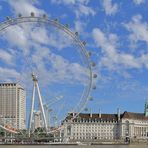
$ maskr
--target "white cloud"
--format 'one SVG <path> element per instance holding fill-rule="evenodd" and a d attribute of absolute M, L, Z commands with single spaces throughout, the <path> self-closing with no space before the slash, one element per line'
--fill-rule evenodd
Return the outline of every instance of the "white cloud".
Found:
<path fill-rule="evenodd" d="M 148 43 L 148 23 L 146 22 L 142 22 L 142 16 L 140 15 L 135 15 L 137 16 L 133 16 L 131 22 L 124 24 L 124 25 L 126 28 L 131 34 L 130 33 L 129 37 L 132 42 L 142 41 L 146 41 L 144 42 Z"/>
<path fill-rule="evenodd" d="M 84 31 L 87 26 L 87 25 L 89 21 L 88 17 L 89 18 L 91 16 L 95 16 L 96 12 L 96 10 L 92 8 L 89 4 L 89 2 L 92 2 L 89 0 L 52 0 L 52 3 L 59 5 L 64 5 L 70 9 L 70 11 L 72 11 L 75 15 L 76 19 L 75 20 L 75 26 L 74 30 L 79 32 L 80 33 L 86 34 L 85 35 L 85 37 L 89 35 Z M 84 19 L 86 18 L 87 20 Z"/>
<path fill-rule="evenodd" d="M 9 53 L 3 49 L 0 49 L 0 60 L 1 60 L 7 64 L 12 64 L 13 57 L 11 53 Z"/>
<path fill-rule="evenodd" d="M 144 54 L 140 56 L 142 57 L 139 58 L 139 63 L 143 64 L 144 67 L 148 69 L 148 54 Z"/>
<path fill-rule="evenodd" d="M 59 4 L 63 3 L 67 5 L 71 4 L 75 4 L 76 0 L 67 0 L 69 1 L 65 0 L 50 0 L 54 3 Z"/>
<path fill-rule="evenodd" d="M 103 5 L 106 15 L 111 15 L 115 14 L 118 10 L 118 6 L 115 2 L 115 4 L 112 3 L 112 0 L 103 0 Z"/>
<path fill-rule="evenodd" d="M 38 3 L 36 1 L 24 0 L 15 0 L 11 1 L 13 0 L 8 0 L 8 2 L 12 8 L 15 14 L 17 14 L 21 13 L 22 15 L 29 16 L 31 12 L 34 12 L 37 16 L 41 14 L 44 14 L 45 12 L 46 11 L 39 9 L 41 8 L 37 8 Z"/>
<path fill-rule="evenodd" d="M 77 17 L 78 18 L 83 15 L 86 16 L 92 15 L 93 16 L 97 13 L 91 8 L 82 4 L 81 4 L 77 7 L 79 8 L 75 10 L 75 13 Z"/>
<path fill-rule="evenodd" d="M 67 35 L 59 30 L 55 29 L 52 27 L 47 28 L 43 26 L 38 27 L 32 23 L 28 24 L 24 23 L 26 24 L 21 24 L 12 26 L 5 31 L 3 36 L 1 37 L 7 41 L 9 47 L 13 47 L 13 50 L 20 54 L 17 58 L 17 60 L 21 59 L 25 62 L 25 59 L 28 63 L 20 63 L 23 64 L 22 67 L 17 67 L 21 72 L 21 76 L 23 77 L 22 81 L 28 81 L 27 79 L 31 72 L 36 69 L 39 73 L 39 75 L 44 83 L 47 84 L 56 82 L 57 83 L 65 83 L 65 81 L 68 83 L 77 83 L 82 84 L 86 83 L 87 77 L 88 79 L 87 71 L 83 66 L 76 62 L 71 62 L 67 59 L 61 56 L 62 55 L 54 54 L 55 50 L 60 50 L 66 47 L 70 47 L 72 44 L 71 38 Z M 16 14 L 20 13 L 20 9 L 23 15 L 27 15 L 32 11 L 38 14 L 42 13 L 43 11 L 37 8 L 33 2 L 28 0 L 24 0 L 20 1 L 14 0 L 13 2 L 11 1 L 12 0 L 8 1 L 11 6 Z M 84 7 L 81 13 L 85 13 L 85 15 L 89 15 L 89 13 L 92 13 L 90 9 L 87 9 L 87 7 Z M 11 58 L 5 53 L 5 57 L 6 55 L 7 57 L 5 60 L 7 62 L 11 62 Z M 15 74 L 15 69 L 14 69 L 10 71 L 11 72 L 13 76 L 18 76 L 17 71 Z M 9 78 L 9 71 L 6 70 L 8 69 L 4 69 L 4 71 L 8 77 Z M 51 52 L 51 50 L 47 48 L 48 46 L 54 48 L 53 52 Z M 81 3 L 85 4 L 89 1 L 83 0 L 85 1 L 81 1 Z M 80 29 L 81 24 L 80 26 L 80 24 L 76 27 Z M 4 60 L 4 58 L 3 57 L 0 59 Z M 23 67 L 26 66 L 25 68 Z"/>
<path fill-rule="evenodd" d="M 52 46 L 53 48 L 54 46 L 57 50 L 61 50 L 65 48 L 65 47 L 69 47 L 72 46 L 72 38 L 68 35 L 62 31 L 60 30 L 54 30 L 56 31 L 52 31 L 48 36 L 49 40 L 48 38 L 49 43 L 48 44 Z M 58 45 L 57 43 L 58 40 Z"/>
<path fill-rule="evenodd" d="M 75 30 L 78 32 L 83 33 L 84 30 L 86 26 L 86 23 L 85 23 L 80 20 L 76 20 L 75 23 Z"/>
<path fill-rule="evenodd" d="M 16 26 L 10 27 L 6 29 L 4 36 L 7 41 L 11 44 L 15 46 L 17 45 L 17 46 L 21 47 L 25 47 L 26 46 L 28 42 L 27 41 L 27 34 L 23 28 L 17 25 Z"/>
<path fill-rule="evenodd" d="M 17 25 L 7 28 L 4 34 L 3 35 L 3 39 L 5 39 L 11 46 L 16 47 L 17 47 L 22 50 L 24 54 L 29 54 L 29 48 L 32 46 L 36 46 L 36 44 L 39 45 L 37 44 L 49 45 L 57 49 L 57 50 L 61 50 L 66 47 L 70 47 L 72 44 L 72 40 L 67 34 L 60 30 L 56 30 L 53 26 L 51 31 L 51 27 L 47 28 L 43 27 L 45 26 L 36 27 L 36 23 L 32 24 L 28 24 L 24 23 L 24 24 Z M 58 39 L 58 43 L 57 45 L 57 41 Z"/>
<path fill-rule="evenodd" d="M 27 41 L 29 46 L 28 46 L 27 50 L 28 54 L 27 55 L 23 53 L 26 49 L 22 49 L 24 45 L 19 43 L 19 40 L 15 41 L 16 40 L 10 37 L 17 36 L 16 34 L 15 36 L 16 31 L 12 36 L 12 34 L 9 36 L 5 37 L 10 45 L 10 48 L 12 44 L 13 45 L 20 48 L 15 48 L 11 49 L 8 53 L 3 50 L 0 53 L 0 60 L 4 61 L 9 64 L 8 67 L 12 68 L 11 61 L 12 63 L 12 57 L 13 51 L 18 54 L 13 57 L 15 61 L 18 62 L 19 61 L 22 65 L 21 67 L 16 63 L 17 67 L 12 67 L 14 68 L 10 72 L 5 69 L 4 68 L 5 75 L 4 80 L 9 80 L 13 78 L 10 75 L 12 71 L 12 75 L 17 77 L 18 75 L 19 74 L 15 73 L 15 68 L 17 68 L 18 68 L 21 73 L 21 80 L 23 84 L 25 84 L 29 83 L 30 79 L 30 74 L 33 71 L 37 72 L 39 76 L 41 83 L 45 86 L 50 84 L 51 83 L 77 83 L 82 84 L 84 85 L 88 79 L 87 71 L 83 66 L 78 63 L 74 62 L 71 62 L 60 55 L 54 53 L 54 51 L 59 49 L 57 47 L 63 48 L 66 46 L 63 42 L 67 43 L 66 37 L 61 45 L 62 40 L 62 36 L 55 38 L 51 39 L 53 38 L 46 35 L 47 31 L 42 28 L 38 29 L 37 30 L 35 29 L 32 33 L 26 32 L 30 30 L 31 29 L 29 29 L 25 31 L 26 35 L 25 37 Z M 52 51 L 44 46 L 45 42 L 47 47 L 49 45 L 53 47 L 54 47 L 53 53 Z M 43 40 L 38 39 L 39 34 Z M 59 44 L 57 44 L 57 39 L 59 39 Z M 45 40 L 43 39 L 47 39 L 47 41 Z"/>
<path fill-rule="evenodd" d="M 35 72 L 39 77 L 41 85 L 44 86 L 54 83 L 56 83 L 73 84 L 71 83 L 84 85 L 86 84 L 89 77 L 87 69 L 78 63 L 76 62 L 71 62 L 60 55 L 56 54 L 49 49 L 33 41 L 34 43 L 35 49 L 36 50 L 32 51 L 31 55 L 27 55 L 20 54 L 19 57 L 15 56 L 16 63 L 17 67 L 13 67 L 11 64 L 12 59 L 10 55 L 4 51 L 0 52 L 0 60 L 4 60 L 9 64 L 4 66 L 7 68 L 0 68 L 0 73 L 1 71 L 0 78 L 2 80 L 9 81 L 19 79 L 21 78 L 21 83 L 27 85 L 31 80 L 30 73 Z M 15 49 L 15 50 L 18 54 L 20 51 L 19 49 Z M 21 76 L 20 75 L 15 69 L 19 69 Z M 31 50 L 31 48 L 28 49 Z M 18 62 L 19 59 L 19 63 Z"/>
<path fill-rule="evenodd" d="M 47 34 L 47 30 L 45 28 L 41 27 L 37 27 L 33 29 L 30 34 L 31 34 L 31 38 L 36 42 L 40 44 L 48 44 L 49 41 L 50 43 L 50 41 Z"/>
<path fill-rule="evenodd" d="M 133 0 L 133 2 L 137 5 L 141 4 L 145 2 L 145 0 Z"/>
<path fill-rule="evenodd" d="M 117 55 L 116 50 L 116 46 L 117 45 L 113 44 L 113 39 L 110 41 L 109 37 L 106 37 L 104 33 L 98 28 L 94 28 L 96 29 L 93 29 L 93 37 L 95 40 L 97 45 L 101 47 L 103 49 L 104 49 L 103 53 L 104 51 L 107 55 L 109 57 L 115 60 L 116 58 L 116 53 Z M 117 37 L 117 36 L 112 34 L 111 36 L 114 36 L 115 41 Z"/>
<path fill-rule="evenodd" d="M 59 4 L 72 5 L 70 4 L 74 5 L 79 3 L 82 4 L 89 4 L 87 3 L 91 0 L 52 0 L 53 3 Z"/>
<path fill-rule="evenodd" d="M 20 75 L 16 70 L 8 68 L 4 68 L 0 67 L 0 80 L 3 81 L 11 81 L 13 78 L 14 81 L 19 80 L 17 79 L 21 76 Z"/>
<path fill-rule="evenodd" d="M 57 80 L 60 80 L 65 83 L 65 81 L 67 82 L 74 83 L 78 83 L 85 84 L 88 82 L 86 82 L 88 78 L 88 73 L 86 69 L 79 64 L 77 63 L 72 63 L 69 61 L 65 59 L 61 56 L 53 54 L 52 53 L 51 58 L 54 71 L 54 75 L 57 77 Z"/>
<path fill-rule="evenodd" d="M 128 54 L 119 54 L 118 60 L 120 60 L 117 62 L 121 63 L 122 66 L 122 63 L 125 67 L 132 68 L 141 68 L 142 67 L 141 62 L 140 64 L 138 58 L 135 58 L 134 55 Z"/>
<path fill-rule="evenodd" d="M 93 37 L 97 46 L 101 48 L 103 56 L 102 57 L 100 63 L 101 68 L 102 66 L 108 68 L 110 70 L 115 71 L 119 70 L 124 69 L 124 70 L 134 68 L 140 68 L 142 66 L 138 59 L 134 57 L 134 55 L 123 53 L 119 52 L 118 50 L 118 46 L 117 41 L 118 43 L 118 38 L 115 34 L 111 34 L 107 35 L 98 28 L 94 28 L 92 33 L 93 35 Z"/>
<path fill-rule="evenodd" d="M 88 6 L 88 3 L 91 1 L 89 0 L 52 0 L 52 2 L 58 4 L 62 4 L 66 5 L 71 8 L 76 15 L 77 19 L 78 18 L 82 16 L 87 16 L 92 15 L 93 17 L 96 13 L 95 10 Z"/>
<path fill-rule="evenodd" d="M 80 83 L 84 85 L 88 79 L 89 78 L 88 75 L 87 69 L 78 63 L 74 62 L 70 62 L 69 60 L 64 58 L 60 55 L 56 54 L 52 52 L 47 48 L 38 47 L 38 50 L 32 55 L 32 59 L 33 65 L 37 65 L 35 66 L 37 69 L 37 73 L 40 74 L 38 75 L 43 77 L 39 79 L 45 84 L 56 83 Z"/>
<path fill-rule="evenodd" d="M 139 56 L 135 56 L 134 54 L 130 53 L 122 52 L 119 50 L 118 43 L 118 36 L 114 35 L 116 34 L 109 33 L 111 34 L 106 34 L 98 28 L 94 28 L 92 34 L 94 39 L 97 46 L 98 47 L 101 49 L 102 53 L 102 55 L 99 61 L 99 69 L 103 68 L 107 68 L 108 70 L 113 71 L 125 76 L 130 76 L 129 72 L 126 70 L 135 69 L 140 69 L 144 68 L 148 69 L 148 54 L 146 53 L 144 53 Z M 147 38 L 142 32 L 140 37 L 137 34 L 136 38 L 138 36 L 138 40 L 145 40 L 147 43 Z M 138 32 L 138 27 L 136 33 L 136 30 L 133 25 L 133 27 L 130 28 L 133 29 L 134 29 L 136 34 Z M 145 27 L 144 31 L 146 29 Z M 138 22 L 139 24 L 139 19 Z M 141 29 L 143 30 L 142 27 Z M 141 24 L 140 25 L 141 27 Z"/>

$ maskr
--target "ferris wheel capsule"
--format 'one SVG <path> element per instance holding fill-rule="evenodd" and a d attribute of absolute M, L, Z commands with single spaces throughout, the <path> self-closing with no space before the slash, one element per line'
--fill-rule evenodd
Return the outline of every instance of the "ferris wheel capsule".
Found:
<path fill-rule="evenodd" d="M 69 28 L 69 25 L 67 24 L 64 25 L 66 26 L 64 27 Z"/>
<path fill-rule="evenodd" d="M 96 89 L 96 85 L 95 84 L 92 88 L 94 91 Z"/>
<path fill-rule="evenodd" d="M 97 78 L 97 74 L 93 74 L 93 78 Z"/>
<path fill-rule="evenodd" d="M 86 43 L 86 42 L 84 41 L 82 42 L 85 47 Z"/>
<path fill-rule="evenodd" d="M 91 57 L 92 54 L 89 50 L 88 55 L 88 57 Z"/>
<path fill-rule="evenodd" d="M 93 97 L 92 96 L 88 99 L 91 101 L 93 101 Z"/>
<path fill-rule="evenodd" d="M 8 21 L 11 20 L 11 19 L 8 15 L 6 18 Z"/>
<path fill-rule="evenodd" d="M 20 14 L 19 12 L 18 17 L 21 18 L 22 16 L 21 12 Z"/>
<path fill-rule="evenodd" d="M 96 63 L 92 62 L 91 65 L 93 67 L 97 66 L 96 65 Z"/>
<path fill-rule="evenodd" d="M 45 14 L 43 14 L 43 18 L 46 19 L 47 17 L 47 15 Z"/>
<path fill-rule="evenodd" d="M 56 22 L 60 21 L 56 18 L 56 19 L 53 20 Z"/>
<path fill-rule="evenodd" d="M 80 34 L 77 32 L 75 32 L 75 35 L 78 36 Z"/>
<path fill-rule="evenodd" d="M 31 14 L 31 17 L 35 17 L 35 13 L 33 12 L 29 13 Z"/>

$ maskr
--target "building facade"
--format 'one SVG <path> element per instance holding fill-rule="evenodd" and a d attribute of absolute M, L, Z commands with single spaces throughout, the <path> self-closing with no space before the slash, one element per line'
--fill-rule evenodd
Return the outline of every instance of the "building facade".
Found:
<path fill-rule="evenodd" d="M 0 122 L 1 122 L 0 124 L 7 125 L 11 126 L 17 129 L 25 129 L 26 127 L 26 94 L 24 88 L 18 84 L 14 83 L 1 83 L 0 86 Z"/>
<path fill-rule="evenodd" d="M 36 129 L 42 127 L 43 127 L 42 124 L 41 115 L 41 111 L 34 111 L 34 129 Z"/>
<path fill-rule="evenodd" d="M 134 140 L 139 139 L 147 140 L 148 138 L 148 116 L 144 115 L 146 114 L 140 113 L 136 113 L 124 112 L 122 119 L 120 125 L 121 123 L 121 130 L 120 137 L 122 138 L 129 137 L 129 138 Z"/>
<path fill-rule="evenodd" d="M 128 138 L 132 140 L 136 140 L 140 139 L 147 140 L 148 138 L 148 102 L 146 102 L 145 107 L 145 112 L 143 113 L 133 113 L 125 111 L 123 114 L 120 114 L 120 110 L 117 111 L 117 114 L 100 114 L 102 113 L 96 114 L 92 114 L 80 113 L 78 117 L 77 117 L 72 120 L 72 119 L 75 115 L 75 113 L 69 113 L 65 120 L 64 120 L 62 124 L 63 126 L 62 133 L 63 137 L 63 141 L 67 142 L 70 141 L 109 141 L 120 140 L 124 140 Z"/>

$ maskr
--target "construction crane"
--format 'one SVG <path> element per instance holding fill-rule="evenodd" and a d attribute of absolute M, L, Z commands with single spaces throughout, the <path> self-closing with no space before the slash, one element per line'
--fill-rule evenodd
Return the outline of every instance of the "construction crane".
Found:
<path fill-rule="evenodd" d="M 50 106 L 64 98 L 63 95 L 59 95 L 61 96 L 58 96 L 52 99 L 47 103 L 43 105 L 45 110 L 45 114 L 47 123 L 48 130 L 50 127 L 50 112 L 54 111 L 48 106 Z"/>

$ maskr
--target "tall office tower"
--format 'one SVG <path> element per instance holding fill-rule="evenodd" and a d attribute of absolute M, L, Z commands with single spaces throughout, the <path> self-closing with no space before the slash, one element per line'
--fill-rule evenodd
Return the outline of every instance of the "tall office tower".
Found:
<path fill-rule="evenodd" d="M 21 85 L 14 83 L 0 83 L 0 122 L 1 122 L 0 124 L 7 125 L 11 126 L 17 129 L 25 129 L 26 127 L 26 93 L 24 89 Z"/>

